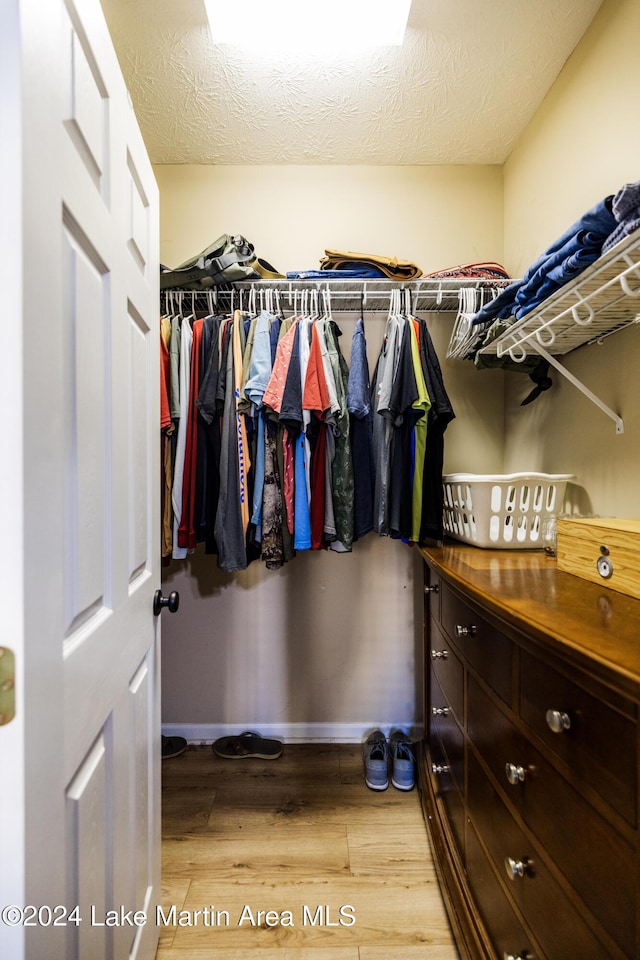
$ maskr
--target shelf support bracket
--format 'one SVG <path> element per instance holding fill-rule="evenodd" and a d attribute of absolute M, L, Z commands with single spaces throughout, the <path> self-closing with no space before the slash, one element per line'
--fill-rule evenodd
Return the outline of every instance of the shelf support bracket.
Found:
<path fill-rule="evenodd" d="M 532 339 L 529 343 L 529 346 L 549 363 L 581 392 L 605 413 L 608 417 L 614 421 L 616 428 L 616 434 L 620 435 L 624 433 L 624 423 L 622 418 L 617 414 L 585 385 L 579 380 L 569 371 L 536 340 Z"/>

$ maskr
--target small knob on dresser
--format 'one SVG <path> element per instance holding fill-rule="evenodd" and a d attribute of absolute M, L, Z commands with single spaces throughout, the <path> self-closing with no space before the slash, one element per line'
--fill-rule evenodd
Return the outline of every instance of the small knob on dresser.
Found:
<path fill-rule="evenodd" d="M 469 625 L 455 624 L 455 635 L 460 638 L 464 637 L 475 636 L 477 631 L 477 627 L 473 624 Z"/>
<path fill-rule="evenodd" d="M 437 775 L 439 774 L 448 773 L 450 769 L 448 765 L 441 765 L 432 763 L 432 773 Z"/>
<path fill-rule="evenodd" d="M 532 954 L 527 951 L 522 951 L 517 954 L 513 954 L 505 951 L 503 954 L 503 960 L 535 960 Z"/>
<path fill-rule="evenodd" d="M 504 862 L 506 872 L 509 879 L 513 881 L 524 878 L 527 873 L 529 862 L 527 858 L 517 860 L 511 857 L 507 856 Z"/>
<path fill-rule="evenodd" d="M 431 657 L 433 660 L 444 659 L 448 659 L 448 651 L 444 650 L 440 651 L 432 650 L 431 653 Z"/>
<path fill-rule="evenodd" d="M 450 713 L 450 709 L 446 707 L 442 708 L 436 707 L 432 707 L 432 715 L 435 717 L 447 717 Z"/>
<path fill-rule="evenodd" d="M 432 585 L 425 585 L 424 590 L 424 594 L 439 594 L 439 584 L 434 584 Z"/>
<path fill-rule="evenodd" d="M 526 771 L 524 767 L 508 762 L 505 764 L 505 772 L 508 782 L 513 785 L 517 785 L 519 783 L 524 781 L 526 776 Z"/>
<path fill-rule="evenodd" d="M 558 734 L 568 730 L 571 728 L 571 720 L 569 715 L 565 712 L 548 709 L 545 716 L 547 724 L 551 731 Z"/>

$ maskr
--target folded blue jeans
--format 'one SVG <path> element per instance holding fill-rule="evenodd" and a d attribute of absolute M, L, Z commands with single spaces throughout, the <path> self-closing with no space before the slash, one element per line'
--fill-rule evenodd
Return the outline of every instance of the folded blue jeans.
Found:
<path fill-rule="evenodd" d="M 605 240 L 616 227 L 616 219 L 612 211 L 613 194 L 600 201 L 573 224 L 540 256 L 528 267 L 521 281 L 511 284 L 496 298 L 478 311 L 471 322 L 473 326 L 496 319 L 506 319 L 509 315 L 523 316 L 538 306 L 552 293 L 577 275 L 600 255 Z M 559 272 L 555 272 L 551 281 L 548 277 L 549 271 L 553 271 L 560 266 Z"/>
<path fill-rule="evenodd" d="M 313 280 L 348 279 L 388 279 L 384 273 L 377 268 L 370 266 L 365 266 L 352 269 L 305 270 L 287 272 L 286 279 Z"/>

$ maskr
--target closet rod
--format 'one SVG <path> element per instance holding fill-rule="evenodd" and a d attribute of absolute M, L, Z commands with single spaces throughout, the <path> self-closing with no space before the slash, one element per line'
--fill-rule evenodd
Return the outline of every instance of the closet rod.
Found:
<path fill-rule="evenodd" d="M 423 278 L 414 281 L 366 280 L 321 280 L 317 279 L 295 280 L 267 280 L 239 281 L 223 287 L 212 286 L 209 290 L 163 289 L 162 296 L 182 297 L 189 304 L 189 298 L 205 298 L 212 295 L 215 303 L 226 303 L 239 293 L 269 291 L 277 291 L 284 301 L 293 305 L 295 294 L 304 291 L 328 293 L 332 303 L 339 301 L 342 309 L 353 310 L 366 309 L 373 302 L 389 304 L 392 293 L 402 291 L 409 293 L 416 310 L 430 310 L 436 312 L 456 312 L 460 305 L 460 290 L 471 289 L 482 291 L 493 291 L 493 296 L 512 281 L 495 279 L 450 278 L 442 279 Z M 345 307 L 350 300 L 353 306 Z"/>

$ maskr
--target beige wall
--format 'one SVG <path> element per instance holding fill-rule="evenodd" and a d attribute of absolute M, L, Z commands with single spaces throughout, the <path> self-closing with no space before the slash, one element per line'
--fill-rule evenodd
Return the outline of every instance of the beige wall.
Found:
<path fill-rule="evenodd" d="M 215 558 L 198 555 L 165 571 L 165 588 L 181 591 L 180 615 L 163 618 L 163 719 L 167 727 L 193 737 L 214 737 L 230 730 L 256 728 L 290 738 L 357 738 L 373 724 L 417 729 L 422 722 L 421 671 L 421 566 L 415 550 L 371 534 L 348 556 L 301 553 L 279 573 L 268 572 L 260 562 L 232 578 L 219 573 Z M 257 252 L 283 271 L 317 266 L 326 245 L 400 256 L 415 261 L 426 271 L 455 263 L 502 258 L 502 172 L 494 167 L 232 167 L 156 166 L 161 202 L 161 260 L 172 267 L 201 250 L 222 232 L 242 232 L 255 244 Z M 454 320 L 450 314 L 429 317 L 429 324 L 457 416 L 446 434 L 446 469 L 494 472 L 501 469 L 503 446 L 503 373 L 494 370 L 478 376 L 468 363 L 444 359 Z M 381 345 L 386 314 L 365 315 L 371 370 Z M 348 358 L 354 316 L 336 315 L 343 332 L 343 351 Z"/>
<path fill-rule="evenodd" d="M 241 233 L 254 244 L 257 254 L 272 263 L 281 272 L 318 267 L 326 247 L 377 253 L 411 260 L 428 272 L 460 262 L 502 259 L 502 172 L 500 167 L 482 166 L 228 166 L 163 165 L 155 167 L 161 198 L 161 262 L 173 267 L 202 250 L 222 233 Z"/>
<path fill-rule="evenodd" d="M 505 213 L 505 259 L 516 275 L 587 209 L 626 182 L 640 179 L 640 125 L 637 121 L 640 101 L 640 70 L 636 51 L 640 34 L 640 4 L 635 0 L 607 0 L 504 167 Z M 577 507 L 603 515 L 640 516 L 640 485 L 636 482 L 640 467 L 640 331 L 633 326 L 598 345 L 585 346 L 565 357 L 565 366 L 625 419 L 625 434 L 617 437 L 613 423 L 560 375 L 554 375 L 555 387 L 528 408 L 518 406 L 528 389 L 526 377 L 506 374 L 505 470 L 531 469 L 575 473 L 577 487 L 572 492 Z"/>
<path fill-rule="evenodd" d="M 189 562 L 175 564 L 165 578 L 165 588 L 181 591 L 181 614 L 164 620 L 162 637 L 163 723 L 189 724 L 185 736 L 207 739 L 251 728 L 288 739 L 359 739 L 366 728 L 398 726 L 418 731 L 421 719 L 420 593 L 415 588 L 420 576 L 419 556 L 404 545 L 370 536 L 354 547 L 353 555 L 303 552 L 278 572 L 267 572 L 259 561 L 233 577 L 219 572 L 214 558 L 199 555 Z"/>

